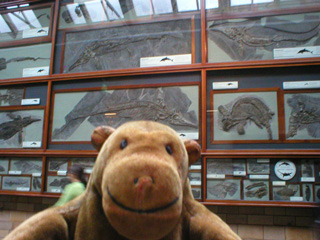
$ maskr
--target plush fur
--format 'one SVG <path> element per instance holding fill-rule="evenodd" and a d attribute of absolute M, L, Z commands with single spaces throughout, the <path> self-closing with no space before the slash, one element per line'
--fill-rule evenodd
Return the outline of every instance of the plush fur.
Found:
<path fill-rule="evenodd" d="M 101 240 L 123 240 L 127 239 L 138 240 L 180 240 L 184 239 L 195 240 L 239 240 L 240 238 L 218 217 L 193 198 L 189 182 L 187 177 L 189 165 L 195 162 L 200 156 L 200 146 L 195 141 L 189 140 L 182 141 L 176 132 L 167 126 L 158 123 L 145 121 L 125 123 L 116 130 L 109 127 L 97 127 L 92 135 L 92 143 L 100 151 L 85 193 L 62 207 L 53 207 L 35 215 L 23 223 L 7 236 L 4 240 Z"/>

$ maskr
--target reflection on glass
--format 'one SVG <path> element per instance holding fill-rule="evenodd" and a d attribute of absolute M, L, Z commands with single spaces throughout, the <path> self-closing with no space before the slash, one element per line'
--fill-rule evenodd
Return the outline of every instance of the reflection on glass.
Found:
<path fill-rule="evenodd" d="M 212 0 L 210 1 L 206 1 L 206 9 L 218 8 L 219 7 L 219 3 L 218 0 Z"/>
<path fill-rule="evenodd" d="M 195 0 L 177 0 L 178 10 L 180 12 L 187 11 L 191 11 L 198 10 L 197 1 Z"/>
<path fill-rule="evenodd" d="M 133 0 L 134 8 L 137 16 L 141 16 L 152 15 L 153 11 L 152 10 L 152 6 L 150 1 L 140 0 Z"/>
<path fill-rule="evenodd" d="M 160 14 L 171 13 L 173 12 L 171 1 L 172 0 L 164 0 L 160 1 L 156 0 L 152 0 L 152 1 L 154 7 L 154 11 L 156 14 Z"/>
<path fill-rule="evenodd" d="M 231 0 L 231 6 L 245 5 L 250 4 L 251 4 L 251 0 Z"/>
<path fill-rule="evenodd" d="M 8 25 L 5 21 L 1 15 L 0 16 L 0 33 L 4 33 L 11 32 L 11 31 Z"/>

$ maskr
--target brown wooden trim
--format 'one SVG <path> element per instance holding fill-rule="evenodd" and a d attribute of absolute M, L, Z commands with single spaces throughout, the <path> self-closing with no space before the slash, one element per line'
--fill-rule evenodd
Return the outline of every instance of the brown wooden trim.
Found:
<path fill-rule="evenodd" d="M 46 159 L 43 155 L 42 158 L 42 168 L 41 183 L 41 193 L 42 195 L 45 189 L 45 185 L 46 179 L 45 180 L 46 172 Z"/>
<path fill-rule="evenodd" d="M 191 55 L 192 59 L 191 63 L 193 64 L 196 63 L 195 57 L 196 53 L 196 49 L 195 34 L 196 30 L 195 23 L 195 16 L 192 16 L 191 21 Z"/>
<path fill-rule="evenodd" d="M 282 157 L 299 158 L 303 157 L 304 158 L 312 158 L 319 157 L 320 153 L 320 149 L 313 150 L 307 149 L 280 149 L 274 150 L 276 149 L 246 150 L 235 150 L 231 149 L 233 150 L 208 150 L 204 152 L 201 153 L 202 156 L 210 156 L 222 158 L 241 158 L 246 157 L 250 158 L 255 157 L 264 158 L 275 157 Z"/>
<path fill-rule="evenodd" d="M 28 110 L 34 110 L 41 109 L 45 110 L 45 107 L 43 106 L 28 106 L 17 105 L 13 106 L 4 106 L 0 107 L 0 111 L 8 111 L 12 110 L 17 111 L 17 110 L 21 111 Z"/>
<path fill-rule="evenodd" d="M 61 54 L 60 57 L 60 73 L 63 74 L 64 74 L 64 63 L 63 65 L 64 61 L 65 48 L 66 42 L 66 33 L 64 30 L 62 40 Z"/>
<path fill-rule="evenodd" d="M 280 107 L 280 88 L 250 88 L 248 89 L 226 90 L 211 90 L 210 93 L 210 101 L 211 105 L 210 110 L 211 117 L 210 118 L 211 129 L 210 136 L 210 140 L 211 144 L 223 144 L 248 143 L 280 143 L 281 141 L 280 128 L 281 126 L 279 125 L 280 121 L 279 119 L 281 115 L 281 111 L 279 111 Z M 214 116 L 213 112 L 214 110 L 214 106 L 213 95 L 218 94 L 242 93 L 250 93 L 253 92 L 259 92 L 263 93 L 268 92 L 276 92 L 277 96 L 277 100 L 278 120 L 278 139 L 272 140 L 264 139 L 266 140 L 216 140 L 215 141 L 213 131 L 214 133 Z"/>
<path fill-rule="evenodd" d="M 57 26 L 58 18 L 60 1 L 59 0 L 55 0 L 55 8 L 54 12 L 53 21 L 51 21 L 52 29 L 51 49 L 50 63 L 50 67 L 49 71 L 50 71 L 49 75 L 50 77 L 53 73 L 54 64 L 55 56 L 55 50 L 56 36 L 58 25 Z"/>
<path fill-rule="evenodd" d="M 222 12 L 224 13 L 218 12 L 214 12 L 212 16 L 211 14 L 207 16 L 207 21 L 217 20 L 222 19 L 232 19 L 241 18 L 260 17 L 264 17 L 282 15 L 289 15 L 305 13 L 319 12 L 320 11 L 320 7 L 315 5 L 316 6 L 306 7 L 299 7 L 283 9 L 280 8 L 276 9 L 265 10 L 261 11 L 257 11 L 256 8 L 253 12 L 251 11 L 246 11 L 236 12 L 238 11 L 232 12 Z"/>
<path fill-rule="evenodd" d="M 253 206 L 272 207 L 309 207 L 311 208 L 318 207 L 317 203 L 297 202 L 290 202 L 286 201 L 282 202 L 278 201 L 258 201 L 230 200 L 207 200 L 203 202 L 201 202 L 201 203 L 208 206 L 211 205 L 233 206 Z"/>
<path fill-rule="evenodd" d="M 44 131 L 42 143 L 43 147 L 43 149 L 47 149 L 48 137 L 50 113 L 51 99 L 52 83 L 53 82 L 49 81 L 47 87 L 47 100 L 45 109 L 44 124 L 44 128 L 43 133 Z"/>
<path fill-rule="evenodd" d="M 200 5 L 201 5 L 200 13 L 201 17 L 201 46 L 202 44 L 201 51 L 201 63 L 203 64 L 207 63 L 207 53 L 208 51 L 207 46 L 206 29 L 206 7 L 205 9 L 206 1 L 208 0 L 202 0 Z"/>
<path fill-rule="evenodd" d="M 29 7 L 18 8 L 2 10 L 0 13 L 1 14 L 5 13 L 9 13 L 18 11 L 27 10 L 33 10 L 41 8 L 53 6 L 53 3 L 39 3 L 40 4 L 33 5 L 27 6 Z M 13 1 L 5 3 L 0 3 L 0 7 L 8 7 L 4 5 L 8 5 L 10 6 L 15 5 L 20 5 L 28 3 L 24 0 L 20 0 L 22 1 L 16 1 L 21 3 L 15 3 L 15 1 Z M 40 2 L 40 0 L 38 1 Z"/>
<path fill-rule="evenodd" d="M 202 147 L 202 151 L 206 151 L 205 150 L 207 147 L 207 122 L 206 124 L 207 119 L 207 115 L 206 111 L 207 105 L 207 98 L 206 87 L 207 81 L 206 74 L 207 74 L 206 70 L 202 70 L 201 73 L 201 92 L 200 97 L 201 95 L 201 101 L 202 105 L 200 109 L 201 109 L 201 125 L 202 129 L 201 133 L 202 137 L 201 139 Z"/>

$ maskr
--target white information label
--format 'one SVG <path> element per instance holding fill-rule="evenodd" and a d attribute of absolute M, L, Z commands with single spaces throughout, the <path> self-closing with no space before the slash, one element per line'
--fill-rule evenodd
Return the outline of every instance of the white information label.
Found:
<path fill-rule="evenodd" d="M 172 55 L 162 56 L 150 57 L 146 57 L 140 58 L 140 67 L 148 67 L 159 66 L 178 65 L 191 64 L 192 62 L 192 55 L 190 54 L 183 54 L 179 55 Z"/>
<path fill-rule="evenodd" d="M 278 48 L 274 49 L 273 53 L 274 55 L 274 59 L 280 59 L 299 58 L 305 58 L 316 57 L 320 57 L 320 46 L 311 46 L 307 47 L 303 47 L 283 48 Z"/>
<path fill-rule="evenodd" d="M 59 188 L 52 188 L 50 191 L 54 193 L 60 193 L 63 191 Z"/>
<path fill-rule="evenodd" d="M 41 147 L 41 141 L 23 141 L 22 146 L 24 148 L 37 148 Z"/>
<path fill-rule="evenodd" d="M 35 28 L 23 30 L 22 37 L 23 38 L 30 38 L 35 37 L 48 36 L 49 32 L 49 28 L 48 27 L 44 27 L 42 28 Z"/>
<path fill-rule="evenodd" d="M 259 158 L 261 159 L 257 159 L 257 163 L 269 163 L 270 161 L 270 159 L 266 158 Z"/>
<path fill-rule="evenodd" d="M 272 185 L 275 186 L 285 186 L 286 184 L 286 182 L 284 181 L 272 181 Z"/>
<path fill-rule="evenodd" d="M 57 171 L 57 175 L 62 176 L 66 176 L 67 175 L 67 171 Z"/>
<path fill-rule="evenodd" d="M 225 179 L 225 174 L 207 174 L 207 179 Z"/>
<path fill-rule="evenodd" d="M 269 179 L 269 175 L 249 175 L 249 179 Z"/>
<path fill-rule="evenodd" d="M 28 187 L 18 187 L 17 186 L 16 191 L 30 191 L 30 188 Z"/>
<path fill-rule="evenodd" d="M 91 174 L 92 173 L 92 169 L 84 169 L 84 173 Z"/>
<path fill-rule="evenodd" d="M 40 98 L 34 98 L 32 99 L 22 99 L 21 104 L 22 105 L 39 105 L 40 103 Z"/>
<path fill-rule="evenodd" d="M 201 165 L 192 165 L 188 168 L 191 170 L 201 170 L 202 166 L 201 168 Z"/>
<path fill-rule="evenodd" d="M 40 67 L 28 68 L 24 68 L 22 74 L 23 77 L 41 76 L 42 76 L 50 74 L 49 73 L 49 66 L 42 66 Z"/>
<path fill-rule="evenodd" d="M 233 171 L 233 175 L 236 176 L 246 176 L 246 171 Z"/>
<path fill-rule="evenodd" d="M 313 177 L 301 177 L 301 182 L 315 182 L 315 178 Z"/>
<path fill-rule="evenodd" d="M 303 197 L 293 196 L 291 196 L 290 199 L 290 201 L 303 201 Z"/>
<path fill-rule="evenodd" d="M 234 81 L 230 82 L 213 82 L 212 85 L 212 89 L 215 90 L 232 89 L 238 89 L 238 81 Z"/>
<path fill-rule="evenodd" d="M 201 185 L 201 181 L 190 181 L 190 185 L 198 186 Z"/>
<path fill-rule="evenodd" d="M 318 80 L 313 80 L 311 81 L 301 81 L 287 82 L 283 82 L 283 89 L 311 89 L 320 88 L 320 81 Z"/>
<path fill-rule="evenodd" d="M 35 177 L 41 177 L 42 174 L 40 173 L 32 173 L 32 176 Z"/>
<path fill-rule="evenodd" d="M 9 171 L 8 173 L 11 175 L 21 175 L 22 173 L 22 171 Z"/>
<path fill-rule="evenodd" d="M 181 138 L 184 139 L 199 139 L 199 133 L 197 132 L 188 132 L 186 133 L 178 133 Z"/>

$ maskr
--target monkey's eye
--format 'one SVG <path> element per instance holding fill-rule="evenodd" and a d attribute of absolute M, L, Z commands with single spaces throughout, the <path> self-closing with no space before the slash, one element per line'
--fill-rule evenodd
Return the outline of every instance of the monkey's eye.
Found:
<path fill-rule="evenodd" d="M 123 139 L 120 144 L 120 148 L 123 149 L 128 145 L 127 140 L 125 139 Z"/>
<path fill-rule="evenodd" d="M 170 145 L 166 145 L 165 147 L 168 154 L 171 155 L 172 155 L 173 151 L 171 146 Z"/>

